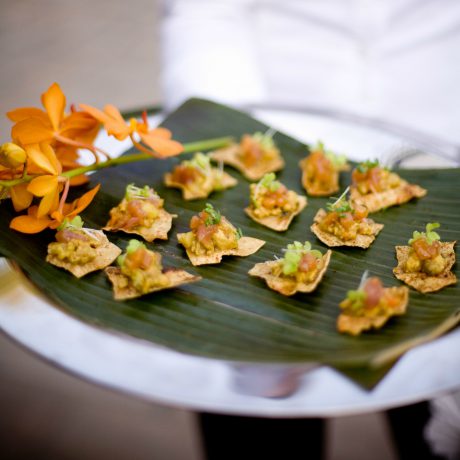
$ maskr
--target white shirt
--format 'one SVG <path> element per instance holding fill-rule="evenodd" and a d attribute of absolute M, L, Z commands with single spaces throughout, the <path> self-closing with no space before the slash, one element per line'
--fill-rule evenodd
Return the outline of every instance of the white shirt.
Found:
<path fill-rule="evenodd" d="M 163 86 L 166 106 L 172 108 L 190 96 L 200 96 L 237 106 L 252 103 L 276 103 L 324 107 L 380 118 L 439 136 L 449 141 L 460 142 L 460 2 L 453 0 L 176 0 L 165 0 L 165 14 L 162 33 L 163 65 Z"/>

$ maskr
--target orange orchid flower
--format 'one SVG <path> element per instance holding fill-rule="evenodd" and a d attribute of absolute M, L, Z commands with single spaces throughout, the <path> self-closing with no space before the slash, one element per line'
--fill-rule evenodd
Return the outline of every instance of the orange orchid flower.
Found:
<path fill-rule="evenodd" d="M 144 111 L 142 123 L 132 117 L 127 124 L 118 109 L 114 106 L 109 104 L 105 106 L 103 111 L 85 104 L 80 104 L 80 108 L 87 113 L 103 124 L 108 134 L 113 136 L 118 140 L 124 140 L 129 136 L 134 144 L 138 149 L 148 153 L 156 157 L 167 157 L 177 155 L 183 151 L 182 144 L 171 139 L 172 135 L 168 129 L 164 128 L 159 128 L 149 129 L 146 113 Z M 135 140 L 134 136 L 135 132 L 139 136 L 142 142 L 150 148 L 147 149 Z"/>
<path fill-rule="evenodd" d="M 48 215 L 40 217 L 38 216 L 39 206 L 33 206 L 28 209 L 28 214 L 15 217 L 10 223 L 10 228 L 23 233 L 31 234 L 38 233 L 48 228 L 55 229 L 66 219 L 71 220 L 82 212 L 92 201 L 100 188 L 100 183 L 98 185 L 71 203 L 66 203 L 63 208 L 62 212 L 58 210 L 53 212 L 50 219 Z"/>
<path fill-rule="evenodd" d="M 8 118 L 16 124 L 12 128 L 11 135 L 14 141 L 25 147 L 31 144 L 49 143 L 56 147 L 61 143 L 71 145 L 77 148 L 86 148 L 94 152 L 94 147 L 91 145 L 98 132 L 99 124 L 94 118 L 83 112 L 72 110 L 69 115 L 65 115 L 66 99 L 58 83 L 53 83 L 41 97 L 42 104 L 45 110 L 32 107 L 18 108 L 7 113 Z"/>

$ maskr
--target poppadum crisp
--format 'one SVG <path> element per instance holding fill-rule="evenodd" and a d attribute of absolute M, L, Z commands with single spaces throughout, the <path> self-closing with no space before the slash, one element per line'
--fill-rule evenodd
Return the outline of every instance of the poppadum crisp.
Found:
<path fill-rule="evenodd" d="M 230 188 L 237 184 L 237 180 L 225 172 L 217 168 L 212 168 L 211 173 L 205 180 L 203 183 L 198 184 L 192 183 L 185 185 L 181 183 L 174 181 L 171 173 L 166 173 L 164 176 L 164 182 L 166 186 L 181 189 L 183 198 L 188 201 L 191 200 L 206 198 L 214 191 L 218 191 Z"/>
<path fill-rule="evenodd" d="M 80 278 L 91 272 L 103 269 L 112 263 L 122 252 L 120 248 L 110 242 L 102 231 L 98 231 L 92 229 L 88 229 L 94 237 L 101 241 L 101 245 L 95 249 L 96 253 L 96 257 L 91 261 L 85 264 L 73 264 L 64 260 L 60 260 L 57 256 L 48 254 L 46 260 L 48 262 L 54 265 L 67 270 L 71 272 L 75 277 Z"/>
<path fill-rule="evenodd" d="M 375 223 L 372 219 L 368 219 L 370 225 L 372 229 L 372 235 L 363 235 L 358 233 L 356 239 L 352 240 L 345 240 L 321 229 L 319 223 L 324 219 L 327 214 L 324 209 L 319 209 L 314 218 L 314 222 L 310 228 L 313 233 L 325 244 L 330 247 L 346 246 L 351 247 L 358 247 L 366 250 L 374 241 L 379 232 L 383 229 L 384 225 Z"/>
<path fill-rule="evenodd" d="M 169 281 L 169 285 L 154 287 L 145 293 L 141 293 L 130 283 L 128 278 L 122 273 L 120 268 L 116 267 L 108 267 L 104 270 L 113 286 L 114 300 L 125 300 L 140 297 L 161 290 L 174 288 L 183 284 L 194 282 L 203 279 L 199 276 L 193 275 L 183 270 L 175 269 L 169 269 L 164 271 L 163 274 L 167 276 Z"/>
<path fill-rule="evenodd" d="M 409 297 L 409 288 L 403 286 L 399 287 L 384 288 L 384 291 L 392 290 L 393 292 L 401 294 L 402 299 L 401 303 L 393 308 L 391 312 L 388 312 L 384 315 L 380 315 L 373 317 L 359 316 L 347 315 L 345 312 L 340 314 L 337 319 L 337 330 L 343 333 L 345 332 L 355 336 L 360 334 L 362 332 L 373 328 L 378 329 L 382 327 L 392 316 L 396 316 L 404 314 L 407 308 Z"/>
<path fill-rule="evenodd" d="M 286 296 L 294 295 L 296 292 L 307 293 L 314 291 L 323 278 L 329 264 L 332 251 L 328 250 L 323 257 L 324 264 L 315 279 L 309 283 L 300 283 L 288 277 L 280 276 L 276 276 L 272 274 L 273 268 L 276 267 L 279 262 L 275 260 L 255 264 L 247 274 L 264 279 L 267 285 L 272 289 Z"/>
<path fill-rule="evenodd" d="M 243 236 L 238 240 L 238 244 L 237 248 L 213 252 L 213 254 L 197 255 L 187 249 L 186 250 L 188 256 L 192 264 L 195 266 L 210 264 L 216 264 L 221 262 L 223 256 L 235 256 L 246 257 L 258 251 L 265 243 L 265 241 L 250 237 Z M 179 242 L 182 243 L 181 240 L 186 233 L 179 233 L 177 236 Z"/>
<path fill-rule="evenodd" d="M 149 242 L 153 241 L 156 239 L 167 240 L 168 236 L 167 235 L 172 226 L 172 219 L 178 217 L 177 215 L 168 213 L 165 209 L 161 208 L 158 215 L 155 219 L 150 227 L 140 226 L 133 227 L 132 229 L 128 229 L 109 226 L 110 220 L 103 229 L 104 230 L 114 232 L 121 231 L 128 234 L 134 234 L 139 235 Z"/>
<path fill-rule="evenodd" d="M 269 162 L 265 162 L 261 161 L 256 163 L 254 166 L 249 168 L 240 160 L 239 155 L 240 148 L 239 144 L 233 144 L 233 145 L 214 151 L 208 155 L 215 161 L 224 163 L 233 167 L 242 173 L 244 177 L 251 181 L 256 181 L 262 178 L 265 174 L 282 170 L 285 164 L 282 157 L 278 156 Z"/>
<path fill-rule="evenodd" d="M 278 216 L 269 216 L 262 218 L 257 217 L 254 213 L 252 206 L 247 206 L 244 210 L 248 216 L 256 222 L 267 227 L 272 229 L 276 231 L 286 231 L 294 218 L 296 216 L 306 207 L 307 203 L 307 198 L 301 195 L 297 195 L 297 207 L 295 211 L 288 213 L 284 213 Z"/>
<path fill-rule="evenodd" d="M 456 241 L 452 242 L 445 242 L 441 243 L 440 253 L 447 262 L 443 272 L 436 276 L 429 275 L 422 272 L 407 273 L 404 271 L 411 247 L 409 246 L 396 246 L 396 256 L 399 264 L 393 270 L 395 277 L 422 293 L 426 293 L 435 292 L 449 285 L 456 284 L 457 280 L 456 275 L 450 270 L 456 261 L 454 247 Z"/>
<path fill-rule="evenodd" d="M 397 187 L 386 191 L 361 195 L 355 186 L 350 186 L 350 201 L 354 204 L 366 206 L 369 212 L 373 213 L 392 206 L 403 204 L 415 198 L 421 198 L 427 194 L 427 190 L 415 184 L 411 184 L 401 179 L 401 184 Z"/>

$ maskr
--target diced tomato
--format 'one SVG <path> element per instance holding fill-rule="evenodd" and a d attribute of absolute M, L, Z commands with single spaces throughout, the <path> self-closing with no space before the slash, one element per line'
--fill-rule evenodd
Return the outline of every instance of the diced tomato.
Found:
<path fill-rule="evenodd" d="M 368 215 L 368 210 L 366 206 L 360 205 L 355 205 L 354 210 L 354 216 L 355 220 L 361 220 L 367 217 Z"/>
<path fill-rule="evenodd" d="M 199 242 L 204 244 L 205 245 L 211 242 L 212 236 L 217 230 L 217 225 L 210 225 L 208 226 L 204 225 L 200 225 L 197 230 L 197 238 Z"/>
<path fill-rule="evenodd" d="M 379 302 L 384 292 L 384 289 L 382 283 L 378 277 L 372 277 L 367 280 L 363 288 L 366 295 L 365 301 L 365 305 L 370 308 L 375 307 Z"/>
<path fill-rule="evenodd" d="M 72 240 L 88 241 L 89 239 L 88 237 L 82 234 L 73 231 L 69 229 L 64 229 L 56 233 L 56 240 L 61 243 L 66 243 Z"/>
<path fill-rule="evenodd" d="M 307 166 L 313 170 L 313 174 L 316 179 L 322 182 L 328 182 L 331 178 L 335 170 L 332 164 L 328 158 L 320 151 L 315 151 L 311 153 L 307 159 Z"/>
<path fill-rule="evenodd" d="M 419 238 L 412 243 L 412 247 L 415 251 L 417 256 L 420 260 L 426 260 L 431 259 L 435 257 L 439 254 L 440 250 L 440 245 L 439 241 L 435 241 L 430 245 L 425 238 Z"/>
<path fill-rule="evenodd" d="M 300 261 L 298 269 L 303 272 L 307 272 L 312 270 L 316 268 L 317 266 L 317 258 L 311 254 L 307 253 L 302 256 L 302 257 L 301 261 Z"/>
<path fill-rule="evenodd" d="M 153 257 L 150 253 L 143 248 L 140 248 L 135 251 L 129 254 L 126 259 L 131 269 L 141 268 L 142 269 L 147 269 L 150 265 L 152 263 Z"/>
<path fill-rule="evenodd" d="M 172 179 L 176 182 L 183 184 L 187 184 L 196 181 L 197 177 L 200 176 L 200 172 L 196 168 L 184 165 L 179 165 L 174 168 L 172 175 Z"/>
<path fill-rule="evenodd" d="M 342 217 L 340 217 L 340 223 L 342 227 L 346 230 L 350 229 L 355 222 L 352 213 L 348 212 Z"/>
<path fill-rule="evenodd" d="M 248 135 L 244 135 L 241 141 L 240 145 L 240 149 L 242 153 L 242 158 L 243 162 L 246 166 L 251 167 L 255 165 L 263 156 L 263 151 L 261 147 L 258 142 L 254 141 L 252 137 Z"/>

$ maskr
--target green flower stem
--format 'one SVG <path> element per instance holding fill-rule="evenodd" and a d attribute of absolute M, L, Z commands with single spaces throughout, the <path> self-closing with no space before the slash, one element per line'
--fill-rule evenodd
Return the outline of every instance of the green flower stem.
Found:
<path fill-rule="evenodd" d="M 120 165 L 147 160 L 151 160 L 155 157 L 146 153 L 140 153 L 122 156 L 102 162 L 83 167 L 76 168 L 65 172 L 61 174 L 62 177 L 71 178 L 89 172 Z M 222 138 L 217 138 L 183 144 L 184 149 L 183 153 L 189 153 L 225 147 L 233 141 L 233 137 L 220 137 Z M 30 182 L 35 176 L 27 176 L 17 179 L 0 181 L 0 187 L 11 187 L 23 183 Z"/>

